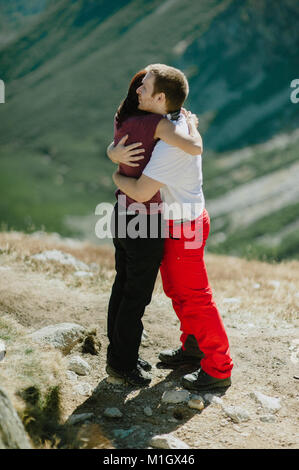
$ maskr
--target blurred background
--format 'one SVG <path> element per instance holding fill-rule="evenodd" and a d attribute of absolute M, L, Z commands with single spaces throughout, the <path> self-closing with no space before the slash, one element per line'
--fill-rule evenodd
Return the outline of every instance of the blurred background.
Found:
<path fill-rule="evenodd" d="M 104 151 L 113 138 L 113 118 L 120 101 L 125 97 L 130 79 L 140 69 L 150 63 L 162 62 L 182 69 L 188 77 L 191 91 L 186 106 L 199 116 L 199 128 L 204 140 L 203 170 L 206 205 L 211 217 L 211 233 L 207 247 L 208 251 L 271 261 L 299 258 L 299 164 L 298 155 L 299 133 L 299 89 L 291 88 L 291 82 L 299 77 L 299 4 L 297 0 L 78 0 L 0 0 L 0 79 L 5 83 L 5 103 L 0 105 L 0 230 L 17 230 L 29 233 L 41 230 L 103 243 L 95 237 L 95 207 L 102 202 L 114 202 L 114 187 L 111 177 L 114 167 Z"/>

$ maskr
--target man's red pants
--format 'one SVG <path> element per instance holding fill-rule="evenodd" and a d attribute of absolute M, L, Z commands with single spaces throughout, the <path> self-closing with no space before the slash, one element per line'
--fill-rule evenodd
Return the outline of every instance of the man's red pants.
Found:
<path fill-rule="evenodd" d="M 183 349 L 188 335 L 192 335 L 196 338 L 199 348 L 204 354 L 200 367 L 208 374 L 217 378 L 226 378 L 230 376 L 233 363 L 230 354 L 228 340 L 220 314 L 213 300 L 211 288 L 209 284 L 204 259 L 204 247 L 209 234 L 210 222 L 208 213 L 205 209 L 200 217 L 189 224 L 189 230 L 182 230 L 184 224 L 177 225 L 170 219 L 169 224 L 169 237 L 166 236 L 163 261 L 160 268 L 165 294 L 171 298 L 174 309 L 180 321 L 182 334 L 181 339 Z M 196 234 L 195 239 L 190 238 L 191 233 Z"/>

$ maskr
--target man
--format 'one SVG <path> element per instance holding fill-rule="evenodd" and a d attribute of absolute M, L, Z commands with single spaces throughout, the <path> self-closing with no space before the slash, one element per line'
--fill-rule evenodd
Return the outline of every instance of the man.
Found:
<path fill-rule="evenodd" d="M 168 219 L 169 238 L 165 240 L 164 256 L 161 268 L 161 274 L 165 293 L 172 299 L 173 306 L 181 323 L 181 337 L 182 347 L 160 353 L 159 358 L 164 363 L 176 366 L 191 361 L 202 364 L 197 371 L 182 378 L 183 387 L 199 391 L 220 388 L 228 388 L 231 384 L 231 370 L 233 366 L 229 351 L 229 344 L 222 320 L 213 299 L 204 262 L 204 246 L 209 233 L 209 216 L 204 207 L 204 198 L 202 190 L 201 156 L 194 157 L 160 140 L 154 149 L 150 160 L 139 179 L 123 176 L 117 172 L 112 176 L 118 188 L 130 197 L 139 202 L 147 201 L 159 190 L 166 207 L 174 206 L 174 213 Z M 139 109 L 159 114 L 167 115 L 167 98 L 159 88 L 159 84 L 167 70 L 167 66 L 157 64 L 147 67 L 148 72 L 137 92 L 139 100 Z M 176 125 L 183 131 L 188 133 L 187 121 L 181 116 Z M 120 155 L 124 148 L 115 146 L 113 158 L 117 160 L 117 151 Z M 191 120 L 191 130 L 195 133 L 194 124 Z M 160 93 L 160 100 L 153 99 Z M 190 237 L 193 233 L 193 245 Z"/>
<path fill-rule="evenodd" d="M 115 247 L 116 274 L 108 306 L 107 330 L 108 336 L 107 360 L 106 371 L 111 376 L 118 377 L 133 385 L 144 386 L 150 382 L 150 375 L 145 373 L 151 369 L 150 364 L 138 357 L 138 353 L 143 328 L 142 319 L 146 306 L 150 302 L 155 282 L 163 256 L 164 238 L 161 227 L 163 219 L 159 205 L 161 201 L 159 191 L 142 204 L 118 190 L 118 201 L 115 206 L 112 221 L 113 242 Z M 164 109 L 171 111 L 179 110 L 188 93 L 188 84 L 184 76 L 179 70 L 167 67 L 158 91 L 148 101 L 159 110 L 160 101 L 164 101 L 163 113 L 150 113 L 139 110 L 136 91 L 146 74 L 145 70 L 138 72 L 131 81 L 127 96 L 120 106 L 115 117 L 115 130 L 114 137 L 115 143 L 122 142 L 128 137 L 127 143 L 134 142 L 133 138 L 141 141 L 144 148 L 144 157 L 138 169 L 127 165 L 120 165 L 120 171 L 129 176 L 139 177 L 150 158 L 158 137 L 167 142 L 180 147 L 194 155 L 201 149 L 199 135 L 194 137 L 180 134 L 172 123 L 168 119 L 163 117 Z M 154 202 L 158 202 L 156 210 L 151 209 Z M 140 229 L 134 230 L 139 223 Z M 153 228 L 156 233 L 152 236 Z"/>

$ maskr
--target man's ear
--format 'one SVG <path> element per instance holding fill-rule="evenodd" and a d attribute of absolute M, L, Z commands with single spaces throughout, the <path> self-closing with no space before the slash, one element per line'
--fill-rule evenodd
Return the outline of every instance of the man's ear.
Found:
<path fill-rule="evenodd" d="M 158 102 L 162 104 L 166 104 L 166 96 L 164 92 L 160 92 L 158 95 Z"/>

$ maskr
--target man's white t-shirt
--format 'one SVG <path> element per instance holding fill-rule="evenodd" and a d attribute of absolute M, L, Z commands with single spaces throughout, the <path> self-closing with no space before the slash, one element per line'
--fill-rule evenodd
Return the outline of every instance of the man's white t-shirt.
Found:
<path fill-rule="evenodd" d="M 154 149 L 150 160 L 143 172 L 143 174 L 166 185 L 160 191 L 164 209 L 164 218 L 176 220 L 193 220 L 200 216 L 204 208 L 205 203 L 202 188 L 202 160 L 201 155 L 195 156 L 186 153 L 179 148 L 168 145 L 164 141 L 159 140 Z M 185 117 L 181 114 L 177 121 L 171 121 L 183 132 L 188 134 L 188 126 Z"/>

